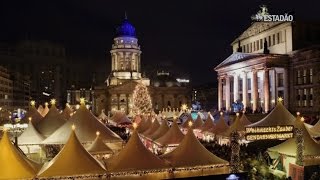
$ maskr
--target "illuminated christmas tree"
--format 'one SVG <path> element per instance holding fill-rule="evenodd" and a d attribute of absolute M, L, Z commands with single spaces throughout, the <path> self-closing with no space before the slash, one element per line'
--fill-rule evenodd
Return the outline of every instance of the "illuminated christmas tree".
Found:
<path fill-rule="evenodd" d="M 147 114 L 152 112 L 152 104 L 151 100 L 147 87 L 141 82 L 139 82 L 136 86 L 134 91 L 133 94 L 133 105 L 132 110 L 133 114 L 137 115 L 138 114 Z"/>

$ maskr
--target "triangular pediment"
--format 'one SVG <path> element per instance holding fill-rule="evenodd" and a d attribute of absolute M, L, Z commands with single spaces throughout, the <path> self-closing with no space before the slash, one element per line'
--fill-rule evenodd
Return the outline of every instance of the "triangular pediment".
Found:
<path fill-rule="evenodd" d="M 235 52 L 232 54 L 217 66 L 215 67 L 215 71 L 216 70 L 222 67 L 239 62 L 254 58 L 266 56 L 265 54 L 261 54 L 245 53 Z"/>

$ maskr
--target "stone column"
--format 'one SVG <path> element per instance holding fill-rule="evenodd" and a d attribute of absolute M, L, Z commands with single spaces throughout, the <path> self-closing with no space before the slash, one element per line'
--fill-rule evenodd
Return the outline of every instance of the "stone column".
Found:
<path fill-rule="evenodd" d="M 218 77 L 218 109 L 220 112 L 223 107 L 222 103 L 223 101 L 222 102 L 223 98 L 223 90 L 222 77 Z"/>
<path fill-rule="evenodd" d="M 253 76 L 252 80 L 253 84 L 252 82 L 253 87 L 252 90 L 252 94 L 253 106 L 252 108 L 254 113 L 257 109 L 258 101 L 258 89 L 257 74 L 257 70 L 255 69 L 253 69 Z"/>
<path fill-rule="evenodd" d="M 247 84 L 247 72 L 243 72 L 243 76 L 242 87 L 243 100 L 242 102 L 244 106 L 244 108 L 245 110 L 248 105 L 248 99 Z"/>
<path fill-rule="evenodd" d="M 288 72 L 287 68 L 284 68 L 284 69 L 283 73 L 284 71 L 283 77 L 284 75 L 284 83 L 283 81 L 284 85 L 283 83 L 284 87 L 284 98 L 283 96 L 284 100 L 284 104 L 286 108 L 287 107 L 288 109 L 289 94 L 289 89 L 288 76 Z"/>
<path fill-rule="evenodd" d="M 228 75 L 226 78 L 226 110 L 229 111 L 230 109 L 230 99 L 231 101 L 230 96 L 230 78 Z"/>
<path fill-rule="evenodd" d="M 233 89 L 234 93 L 234 101 L 233 99 L 234 102 L 238 100 L 239 98 L 238 85 L 239 87 L 238 83 L 239 79 L 238 81 L 238 76 L 236 73 L 234 76 L 234 91 Z"/>
<path fill-rule="evenodd" d="M 264 87 L 264 108 L 265 112 L 268 112 L 269 111 L 270 97 L 270 93 L 269 78 L 269 69 L 265 68 L 267 69 L 264 69 L 264 85 L 263 83 Z"/>

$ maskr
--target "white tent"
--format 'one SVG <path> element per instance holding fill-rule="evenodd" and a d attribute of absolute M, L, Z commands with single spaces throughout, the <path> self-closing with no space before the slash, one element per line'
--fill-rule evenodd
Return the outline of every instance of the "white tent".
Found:
<path fill-rule="evenodd" d="M 105 174 L 106 171 L 102 164 L 97 161 L 94 157 L 89 154 L 81 144 L 78 139 L 74 130 L 72 130 L 67 142 L 60 152 L 49 162 L 45 164 L 39 172 L 37 177 L 47 177 L 45 178 L 61 177 L 84 176 L 93 175 L 93 176 Z"/>
<path fill-rule="evenodd" d="M 121 142 L 122 140 L 117 134 L 112 131 L 98 120 L 85 106 L 84 103 L 83 103 L 73 116 L 71 116 L 69 120 L 59 128 L 50 136 L 42 142 L 44 143 L 42 144 L 65 144 L 69 136 L 71 131 L 70 126 L 74 124 L 77 127 L 75 131 L 76 131 L 78 137 L 81 143 L 91 143 L 95 140 L 96 136 L 95 137 L 96 131 L 100 131 L 100 136 L 103 140 L 105 142 Z"/>

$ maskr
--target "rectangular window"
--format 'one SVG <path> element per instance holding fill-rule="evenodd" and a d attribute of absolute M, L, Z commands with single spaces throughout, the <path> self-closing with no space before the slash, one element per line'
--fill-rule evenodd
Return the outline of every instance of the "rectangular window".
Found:
<path fill-rule="evenodd" d="M 250 45 L 249 50 L 250 54 L 252 51 L 252 43 L 248 44 Z"/>
<path fill-rule="evenodd" d="M 313 70 L 312 67 L 309 71 L 309 81 L 311 85 L 313 82 Z"/>
<path fill-rule="evenodd" d="M 260 49 L 263 49 L 263 41 L 264 40 L 260 39 Z"/>
<path fill-rule="evenodd" d="M 248 90 L 251 90 L 251 78 L 248 78 L 247 81 L 247 86 Z"/>
<path fill-rule="evenodd" d="M 249 44 L 247 44 L 246 46 L 246 50 L 249 54 Z"/>
<path fill-rule="evenodd" d="M 310 88 L 309 97 L 309 104 L 311 108 L 313 105 L 313 88 Z"/>
<path fill-rule="evenodd" d="M 280 33 L 281 32 L 277 33 L 277 44 L 281 43 L 280 42 Z"/>
<path fill-rule="evenodd" d="M 275 34 L 273 34 L 272 37 L 272 45 L 275 45 Z"/>
<path fill-rule="evenodd" d="M 244 53 L 245 51 L 246 53 L 246 48 L 245 47 L 247 46 L 244 45 L 242 49 Z"/>
<path fill-rule="evenodd" d="M 259 40 L 257 40 L 256 43 L 256 50 L 259 50 Z"/>
<path fill-rule="evenodd" d="M 297 106 L 300 107 L 301 105 L 301 100 L 302 90 L 301 89 L 297 89 L 297 99 L 296 97 L 297 102 Z"/>
<path fill-rule="evenodd" d="M 302 84 L 302 81 L 301 72 L 299 69 L 297 72 L 297 83 L 298 85 Z"/>
<path fill-rule="evenodd" d="M 307 104 L 307 89 L 304 89 L 303 92 L 303 106 L 305 106 L 306 108 Z"/>
<path fill-rule="evenodd" d="M 284 85 L 284 74 L 283 73 L 279 73 L 277 74 L 278 80 L 278 87 L 283 87 Z"/>
<path fill-rule="evenodd" d="M 305 68 L 303 71 L 303 84 L 306 84 L 307 82 L 307 70 Z"/>
<path fill-rule="evenodd" d="M 268 36 L 268 47 L 272 46 L 271 45 L 271 36 Z"/>
<path fill-rule="evenodd" d="M 256 49 L 256 42 L 253 42 L 253 51 L 257 50 Z"/>
<path fill-rule="evenodd" d="M 243 89 L 243 83 L 242 79 L 239 79 L 238 87 L 239 91 L 242 91 Z"/>

